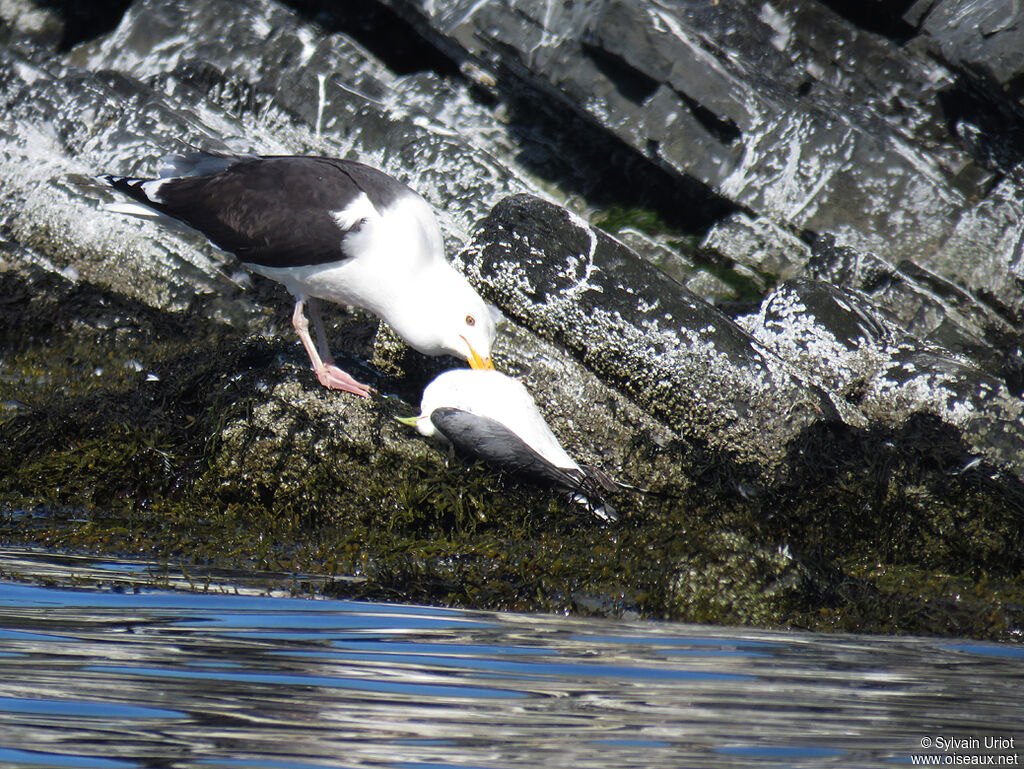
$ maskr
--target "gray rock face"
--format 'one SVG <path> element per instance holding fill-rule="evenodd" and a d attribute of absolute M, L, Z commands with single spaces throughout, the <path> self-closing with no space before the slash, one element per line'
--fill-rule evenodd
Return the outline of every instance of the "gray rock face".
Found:
<path fill-rule="evenodd" d="M 753 218 L 745 214 L 735 214 L 718 222 L 710 229 L 701 245 L 702 251 L 713 253 L 719 260 L 732 260 L 749 268 L 754 274 L 775 279 L 788 279 L 804 272 L 811 253 L 807 245 L 794 236 L 763 217 Z"/>
<path fill-rule="evenodd" d="M 611 382 L 676 431 L 763 470 L 766 478 L 776 471 L 783 452 L 799 432 L 826 415 L 837 418 L 837 411 L 822 392 L 804 384 L 778 359 L 727 318 L 612 239 L 560 207 L 523 194 L 504 199 L 480 225 L 473 244 L 458 257 L 466 272 L 487 296 L 518 321 L 562 345 L 605 380 Z"/>
<path fill-rule="evenodd" d="M 199 120 L 152 96 L 149 90 L 114 74 L 94 75 L 64 68 L 58 61 L 42 67 L 14 54 L 0 55 L 0 107 L 5 115 L 0 128 L 0 215 L 9 238 L 45 256 L 48 262 L 79 279 L 98 282 L 156 305 L 182 309 L 200 292 L 233 293 L 231 282 L 217 270 L 217 262 L 201 251 L 180 248 L 181 237 L 149 229 L 98 210 L 97 204 L 105 195 L 88 187 L 89 177 L 107 161 L 112 167 L 153 153 L 153 142 L 160 140 L 146 126 L 159 125 L 172 148 L 182 139 L 201 138 Z"/>
<path fill-rule="evenodd" d="M 869 295 L 873 305 L 884 310 L 886 315 L 908 334 L 964 356 L 990 373 L 1001 377 L 1020 394 L 1020 384 L 1012 372 L 1015 368 L 1014 361 L 1020 358 L 1019 332 L 1013 324 L 957 284 L 909 261 L 894 266 L 874 254 L 835 245 L 832 238 L 818 238 L 812 246 L 813 257 L 807 263 L 807 275 Z"/>
<path fill-rule="evenodd" d="M 785 283 L 766 299 L 758 315 L 745 319 L 744 325 L 761 343 L 830 392 L 856 406 L 870 424 L 898 427 L 915 415 L 931 415 L 960 432 L 978 455 L 986 457 L 996 466 L 1024 480 L 1024 402 L 1010 394 L 1002 381 L 942 348 L 919 341 L 877 312 L 861 295 L 818 281 L 796 280 Z"/>
<path fill-rule="evenodd" d="M 922 32 L 921 44 L 937 52 L 946 60 L 967 70 L 981 79 L 1008 90 L 1012 89 L 1014 82 L 1024 70 L 1024 34 L 1021 30 L 1024 19 L 1024 11 L 1015 0 L 988 0 L 981 2 L 974 0 L 917 0 L 905 14 L 905 18 Z"/>
<path fill-rule="evenodd" d="M 835 229 L 836 217 L 828 212 L 839 206 L 846 215 L 861 211 L 860 220 L 844 223 L 878 242 L 899 223 L 885 221 L 888 201 L 913 196 L 929 204 L 901 229 L 912 234 L 903 254 L 915 253 L 942 236 L 952 212 L 964 202 L 938 169 L 928 175 L 929 161 L 917 154 L 898 130 L 849 108 L 842 93 L 842 70 L 821 71 L 822 48 L 843 43 L 841 26 L 818 6 L 763 10 L 739 3 L 644 3 L 619 0 L 575 4 L 550 10 L 528 2 L 436 4 L 395 1 L 394 6 L 422 14 L 435 33 L 464 44 L 467 53 L 496 70 L 507 69 L 554 93 L 637 148 L 755 210 L 809 229 Z M 901 68 L 908 91 L 914 85 L 933 94 L 950 75 L 905 57 L 882 41 L 859 42 L 864 55 L 882 54 L 885 68 Z M 881 102 L 886 85 L 882 73 L 856 96 Z M 947 146 L 942 166 L 969 164 L 969 158 Z M 813 21 L 831 41 L 806 40 L 795 30 L 814 29 Z M 912 109 L 927 101 L 918 91 Z M 832 202 L 838 195 L 848 198 L 842 205 Z"/>
<path fill-rule="evenodd" d="M 966 152 L 960 135 L 950 132 L 942 106 L 958 75 L 914 51 L 859 31 L 817 3 L 781 3 L 758 7 L 732 0 L 715 3 L 648 3 L 637 0 L 603 0 L 549 8 L 529 1 L 437 4 L 420 0 L 388 0 L 427 33 L 489 71 L 508 89 L 532 89 L 583 115 L 645 155 L 786 229 L 832 233 L 841 245 L 874 252 L 893 265 L 910 260 L 997 302 L 1001 312 L 1019 329 L 1024 316 L 1019 240 L 1022 215 L 985 163 Z M 981 10 L 984 4 L 961 3 L 1008 32 L 1006 14 Z"/>

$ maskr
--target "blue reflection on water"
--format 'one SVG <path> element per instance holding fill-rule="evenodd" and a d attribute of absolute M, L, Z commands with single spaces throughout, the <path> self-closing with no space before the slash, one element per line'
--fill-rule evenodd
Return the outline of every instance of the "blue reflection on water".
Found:
<path fill-rule="evenodd" d="M 51 700 L 8 697 L 0 696 L 0 711 L 27 714 L 52 715 L 68 717 L 109 718 L 176 718 L 186 716 L 183 712 L 179 711 L 97 701 Z"/>
<path fill-rule="evenodd" d="M 313 686 L 429 697 L 486 698 L 517 698 L 529 696 L 523 692 L 479 687 L 441 684 L 408 684 L 370 678 L 300 675 L 281 673 L 231 673 L 209 669 L 197 672 L 141 667 L 106 665 L 92 665 L 82 669 L 92 672 L 100 672 L 110 676 L 125 675 L 135 675 L 173 679 L 193 679 L 207 683 L 214 681 L 252 683 L 272 685 Z"/>
<path fill-rule="evenodd" d="M 526 679 L 531 677 L 584 678 L 601 678 L 605 677 L 644 680 L 648 679 L 665 680 L 743 681 L 756 678 L 748 675 L 725 673 L 714 673 L 666 668 L 651 668 L 583 663 L 578 662 L 546 663 L 531 661 L 520 662 L 482 657 L 444 656 L 431 654 L 430 644 L 393 644 L 415 650 L 419 653 L 398 653 L 387 648 L 391 644 L 381 643 L 382 652 L 349 652 L 341 650 L 327 654 L 337 660 L 358 660 L 487 671 L 493 673 L 508 673 L 510 678 Z M 277 651 L 273 654 L 285 656 L 291 654 L 304 657 L 309 656 L 304 652 Z M 493 653 L 493 646 L 485 653 Z"/>
<path fill-rule="evenodd" d="M 235 612 L 205 615 L 200 620 L 205 624 L 213 624 L 219 627 L 240 628 L 219 634 L 225 636 L 246 637 L 255 634 L 270 638 L 303 640 L 316 637 L 321 630 L 347 630 L 378 629 L 387 621 L 366 612 L 375 610 L 369 606 L 336 606 L 333 610 L 339 614 L 305 614 L 269 612 L 260 614 Z M 416 630 L 450 629 L 456 627 L 488 628 L 494 626 L 488 623 L 467 620 L 424 618 L 411 613 L 402 617 L 403 629 Z M 294 628 L 296 633 L 268 632 L 264 629 L 279 629 Z M 359 615 L 343 613 L 347 611 L 360 611 Z"/>
<path fill-rule="evenodd" d="M 657 649 L 659 653 L 668 656 L 689 656 L 706 657 L 710 656 L 729 657 L 769 657 L 774 649 L 784 648 L 783 644 L 763 641 L 747 640 L 725 641 L 717 639 L 682 637 L 590 635 L 573 635 L 572 640 L 583 642 L 649 647 Z"/>
<path fill-rule="evenodd" d="M 0 583 L 0 684 L 0 742 L 13 746 L 0 750 L 2 765 L 116 768 L 138 764 L 101 757 L 104 744 L 137 746 L 150 766 L 259 766 L 271 769 L 306 769 L 347 764 L 437 769 L 549 764 L 553 748 L 580 759 L 566 764 L 613 769 L 621 765 L 733 767 L 739 762 L 805 767 L 827 765 L 864 752 L 877 766 L 906 757 L 881 740 L 905 735 L 927 715 L 936 729 L 969 731 L 996 722 L 1008 735 L 1019 721 L 1020 647 L 970 642 L 878 639 L 749 631 L 637 622 L 563 620 L 362 602 L 159 592 L 117 593 L 32 587 Z"/>
<path fill-rule="evenodd" d="M 47 633 L 40 633 L 17 630 L 10 630 L 0 629 L 0 641 L 12 640 L 13 641 L 39 641 L 52 642 L 58 635 Z"/>
<path fill-rule="evenodd" d="M 72 767 L 84 769 L 122 769 L 126 767 L 136 767 L 141 765 L 135 762 L 60 753 L 24 750 L 0 747 L 0 762 L 15 764 Z"/>
<path fill-rule="evenodd" d="M 730 640 L 681 636 L 641 635 L 607 635 L 573 634 L 570 639 L 574 641 L 616 644 L 656 646 L 721 647 L 740 650 L 753 649 L 774 649 L 785 648 L 785 644 L 767 641 L 738 639 Z"/>
<path fill-rule="evenodd" d="M 268 760 L 260 757 L 258 763 L 250 759 L 220 759 L 203 761 L 200 766 L 252 767 L 257 766 L 261 769 L 352 769 L 351 765 L 343 764 L 326 764 L 319 760 L 315 764 L 295 761 Z"/>
<path fill-rule="evenodd" d="M 550 649 L 536 646 L 460 643 L 447 643 L 418 638 L 410 642 L 395 640 L 383 641 L 354 638 L 332 641 L 330 645 L 346 651 L 352 649 L 371 651 L 423 651 L 427 649 L 431 654 L 467 656 L 480 655 L 550 655 Z M 324 651 L 318 653 L 325 655 L 337 655 L 336 651 Z M 288 654 L 287 650 L 276 653 Z"/>
<path fill-rule="evenodd" d="M 214 594 L 179 593 L 147 589 L 131 594 L 90 590 L 73 590 L 58 588 L 45 588 L 2 581 L 0 585 L 0 606 L 54 606 L 122 609 L 129 602 L 133 609 L 183 610 L 211 612 L 221 610 L 223 614 L 211 614 L 202 618 L 225 624 L 253 627 L 252 619 L 257 619 L 256 627 L 308 627 L 317 623 L 308 615 L 317 614 L 334 615 L 323 620 L 325 626 L 350 627 L 378 627 L 383 623 L 371 615 L 400 615 L 403 627 L 408 627 L 409 621 L 427 623 L 445 621 L 427 627 L 495 627 L 495 624 L 469 618 L 463 611 L 434 607 L 414 607 L 339 600 L 311 600 L 307 598 L 268 597 Z"/>
<path fill-rule="evenodd" d="M 144 573 L 148 571 L 153 571 L 152 565 L 147 563 L 142 563 L 134 564 L 122 562 L 114 563 L 109 563 L 98 561 L 91 561 L 89 565 L 92 568 L 114 571 L 115 572 L 127 572 Z"/>
<path fill-rule="evenodd" d="M 959 651 L 982 656 L 988 656 L 1012 658 L 1017 657 L 1024 658 L 1024 647 L 1016 646 L 973 643 L 963 642 L 965 643 L 943 644 L 943 648 L 954 651 Z"/>

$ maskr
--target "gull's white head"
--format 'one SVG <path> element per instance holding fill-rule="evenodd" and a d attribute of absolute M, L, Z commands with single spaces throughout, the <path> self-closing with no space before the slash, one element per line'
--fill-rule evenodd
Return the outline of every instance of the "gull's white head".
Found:
<path fill-rule="evenodd" d="M 464 277 L 446 262 L 436 266 L 421 284 L 415 287 L 412 294 L 403 305 L 384 317 L 401 337 L 416 350 L 427 355 L 451 355 L 467 362 L 473 369 L 492 369 L 491 350 L 497 331 L 497 321 L 500 316 L 496 308 L 486 303 Z"/>
<path fill-rule="evenodd" d="M 433 209 L 425 200 L 405 187 L 396 200 L 380 211 L 363 195 L 345 209 L 332 214 L 342 229 L 356 228 L 345 236 L 345 251 L 356 257 L 351 266 L 341 266 L 358 284 L 359 305 L 382 317 L 411 347 L 426 355 L 451 355 L 467 362 L 474 368 L 491 368 L 491 349 L 496 333 L 497 310 L 486 304 L 467 279 L 446 260 L 444 238 Z"/>
<path fill-rule="evenodd" d="M 435 409 L 445 407 L 458 409 L 479 415 L 495 418 L 510 409 L 515 410 L 522 407 L 523 394 L 529 401 L 529 407 L 533 408 L 533 402 L 519 382 L 497 371 L 488 370 L 454 369 L 441 374 L 428 384 L 422 395 L 419 416 L 414 418 L 417 430 L 424 436 L 431 437 L 439 434 L 429 417 Z M 411 425 L 413 420 L 407 420 Z"/>

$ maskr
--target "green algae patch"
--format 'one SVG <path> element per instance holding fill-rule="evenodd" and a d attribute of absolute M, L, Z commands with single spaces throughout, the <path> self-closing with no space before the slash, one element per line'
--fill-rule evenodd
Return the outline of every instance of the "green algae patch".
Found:
<path fill-rule="evenodd" d="M 662 249 L 652 249 L 644 258 L 677 281 L 684 284 L 700 273 L 706 273 L 730 290 L 729 304 L 739 307 L 755 307 L 765 295 L 779 280 L 779 276 L 759 271 L 716 256 L 700 248 L 702 236 L 690 235 L 665 221 L 661 215 L 653 209 L 621 206 L 612 206 L 596 214 L 592 223 L 607 233 L 618 236 L 625 231 L 636 231 L 662 245 Z M 680 261 L 689 266 L 680 267 Z"/>
<path fill-rule="evenodd" d="M 595 220 L 594 224 L 609 233 L 616 233 L 628 228 L 637 230 L 649 235 L 671 235 L 682 238 L 682 231 L 665 221 L 661 215 L 653 209 L 613 205 L 598 214 Z"/>
<path fill-rule="evenodd" d="M 420 439 L 392 418 L 410 408 L 393 397 L 365 401 L 324 391 L 300 367 L 280 364 L 267 343 L 227 337 L 205 340 L 210 348 L 163 362 L 158 380 L 77 395 L 62 391 L 0 426 L 5 442 L 0 497 L 6 510 L 37 510 L 33 516 L 6 514 L 0 523 L 4 541 L 111 554 L 139 554 L 206 566 L 361 576 L 363 582 L 337 581 L 322 589 L 328 595 L 479 608 L 679 619 L 688 621 L 882 632 L 941 633 L 1003 639 L 1018 625 L 1023 585 L 1012 576 L 1020 564 L 1009 537 L 993 533 L 1013 522 L 983 489 L 958 476 L 957 502 L 939 503 L 908 475 L 915 462 L 871 444 L 846 457 L 847 466 L 832 475 L 803 473 L 804 484 L 780 490 L 745 489 L 740 470 L 704 456 L 678 467 L 686 487 L 664 477 L 646 494 L 622 492 L 614 500 L 624 515 L 621 523 L 608 527 L 562 497 L 472 464 Z M 969 506 L 958 512 L 972 487 L 976 504 L 991 503 L 988 511 Z M 940 536 L 951 525 L 964 537 L 951 539 Z M 978 571 L 999 572 L 982 580 Z"/>
<path fill-rule="evenodd" d="M 65 289 L 63 303 L 54 303 L 52 291 L 24 290 L 19 300 L 1 306 L 3 355 L 0 395 L 8 405 L 0 418 L 0 535 L 4 542 L 108 555 L 140 555 L 194 568 L 246 569 L 316 576 L 308 588 L 327 595 L 477 608 L 654 618 L 776 627 L 1011 638 L 1021 626 L 1024 515 L 1010 503 L 1014 492 L 987 467 L 963 462 L 964 452 L 938 422 L 879 432 L 837 432 L 834 426 L 804 433 L 790 452 L 788 482 L 771 488 L 756 485 L 757 472 L 711 449 L 652 433 L 623 404 L 594 405 L 577 425 L 596 445 L 607 446 L 618 468 L 644 487 L 611 495 L 622 520 L 608 526 L 563 496 L 456 456 L 395 421 L 416 411 L 412 402 L 437 365 L 403 353 L 393 381 L 377 377 L 378 386 L 401 394 L 358 399 L 317 386 L 295 339 L 261 335 L 209 320 L 202 310 L 181 315 L 155 310 L 88 286 Z M 566 374 L 537 355 L 533 375 L 542 392 Z M 371 347 L 364 319 L 345 319 L 341 331 Z"/>

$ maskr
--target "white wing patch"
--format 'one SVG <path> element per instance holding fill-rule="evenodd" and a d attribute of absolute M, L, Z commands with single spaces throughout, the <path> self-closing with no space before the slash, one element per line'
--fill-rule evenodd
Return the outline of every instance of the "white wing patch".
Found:
<path fill-rule="evenodd" d="M 164 202 L 160 194 L 160 190 L 164 185 L 173 180 L 173 178 L 160 178 L 142 183 L 139 187 L 149 200 L 158 203 Z"/>
<path fill-rule="evenodd" d="M 365 192 L 362 192 L 343 209 L 331 212 L 332 217 L 342 230 L 346 231 L 352 229 L 362 220 L 371 220 L 378 217 L 378 211 L 369 199 Z"/>
<path fill-rule="evenodd" d="M 101 208 L 106 211 L 147 219 L 158 219 L 165 218 L 157 211 L 140 203 L 128 202 L 117 202 L 102 205 Z"/>

